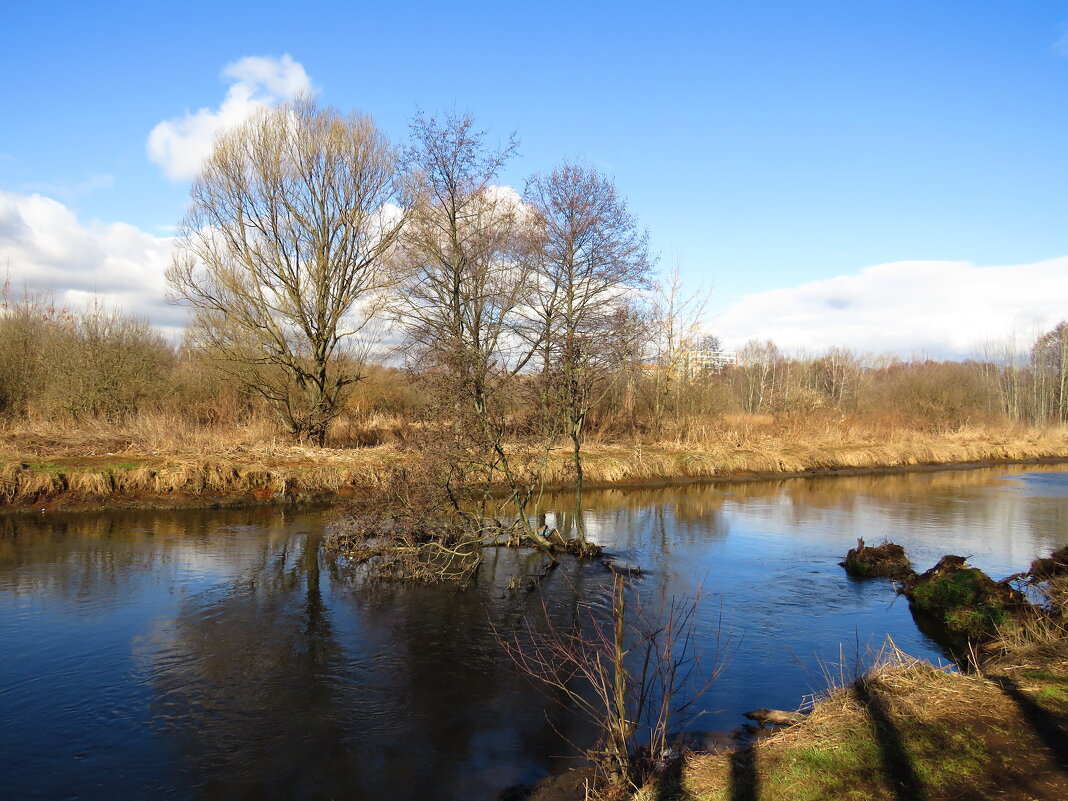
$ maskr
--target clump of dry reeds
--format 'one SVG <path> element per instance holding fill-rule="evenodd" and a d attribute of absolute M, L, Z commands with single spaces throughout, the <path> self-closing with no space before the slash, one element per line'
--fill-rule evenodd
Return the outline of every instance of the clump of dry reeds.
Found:
<path fill-rule="evenodd" d="M 1023 580 L 1031 582 L 1034 591 L 1045 598 L 1045 602 L 1033 607 L 1030 614 L 1017 616 L 1011 625 L 1002 627 L 995 638 L 984 646 L 982 658 L 972 659 L 982 670 L 999 670 L 1011 666 L 1015 668 L 1030 665 L 1044 665 L 1054 660 L 1068 666 L 1068 571 L 1051 575 L 1030 575 Z"/>
<path fill-rule="evenodd" d="M 73 501 L 89 501 L 111 498 L 134 499 L 138 496 L 177 496 L 176 501 L 195 496 L 237 496 L 249 500 L 290 499 L 299 497 L 373 490 L 389 483 L 395 465 L 380 459 L 353 464 L 340 459 L 317 463 L 306 454 L 287 452 L 284 458 L 269 459 L 260 454 L 258 458 L 243 462 L 211 459 L 161 459 L 146 463 L 67 465 L 48 462 L 9 462 L 0 467 L 0 500 L 7 504 L 33 504 L 63 498 Z"/>

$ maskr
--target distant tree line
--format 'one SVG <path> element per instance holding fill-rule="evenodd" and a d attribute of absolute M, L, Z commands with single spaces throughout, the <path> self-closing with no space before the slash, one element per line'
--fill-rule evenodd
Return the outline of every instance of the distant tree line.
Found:
<path fill-rule="evenodd" d="M 1030 347 L 1017 350 L 1014 342 L 987 348 L 984 356 L 962 361 L 911 360 L 860 353 L 838 346 L 816 355 L 786 355 L 770 341 L 748 343 L 738 351 L 736 366 L 690 370 L 681 356 L 689 343 L 683 338 L 672 355 L 662 318 L 653 316 L 651 307 L 629 307 L 613 350 L 590 379 L 604 386 L 584 416 L 585 435 L 601 441 L 652 441 L 690 438 L 701 424 L 725 416 L 749 414 L 788 419 L 847 414 L 932 430 L 952 430 L 969 424 L 1006 423 L 1049 425 L 1068 422 L 1068 320 L 1041 335 Z M 31 421 L 72 427 L 97 421 L 120 425 L 140 415 L 169 415 L 195 426 L 228 428 L 275 416 L 267 401 L 230 376 L 229 365 L 185 341 L 174 345 L 146 320 L 96 304 L 84 309 L 57 308 L 49 297 L 10 296 L 0 306 L 0 418 L 8 427 Z M 359 367 L 363 379 L 344 399 L 328 442 L 345 447 L 410 440 L 410 424 L 423 418 L 436 399 L 425 391 L 428 383 L 446 380 L 439 371 L 401 366 L 393 353 L 387 363 L 363 362 Z M 565 442 L 570 439 L 563 424 L 545 421 L 561 387 L 552 380 L 559 367 L 550 360 L 525 369 L 501 400 L 504 426 L 515 435 L 549 426 Z M 331 369 L 348 370 L 354 367 L 337 364 Z"/>
<path fill-rule="evenodd" d="M 146 321 L 97 305 L 85 310 L 58 309 L 46 298 L 5 296 L 0 321 L 0 414 L 5 420 L 122 421 L 138 414 L 172 414 L 204 426 L 232 426 L 247 418 L 269 416 L 297 442 L 371 444 L 433 431 L 463 469 L 487 480 L 503 476 L 520 496 L 533 486 L 506 443 L 569 443 L 578 484 L 582 485 L 582 443 L 590 438 L 688 438 L 710 418 L 737 413 L 786 416 L 847 413 L 892 418 L 903 424 L 947 429 L 973 422 L 1007 421 L 1043 424 L 1068 421 L 1068 325 L 1061 323 L 1024 350 L 1007 343 L 970 362 L 913 362 L 859 355 L 842 346 L 808 357 L 786 356 L 771 342 L 749 342 L 728 366 L 694 358 L 695 351 L 719 348 L 702 326 L 702 296 L 686 291 L 676 271 L 657 280 L 646 234 L 611 179 L 590 166 L 567 162 L 529 179 L 522 195 L 497 183 L 500 170 L 516 152 L 513 138 L 493 148 L 468 115 L 415 116 L 408 145 L 396 148 L 366 115 L 341 113 L 304 98 L 259 113 L 220 139 L 191 189 L 191 203 L 168 276 L 171 299 L 190 307 L 190 323 L 182 344 L 172 345 Z M 376 334 L 393 349 L 371 355 Z"/>

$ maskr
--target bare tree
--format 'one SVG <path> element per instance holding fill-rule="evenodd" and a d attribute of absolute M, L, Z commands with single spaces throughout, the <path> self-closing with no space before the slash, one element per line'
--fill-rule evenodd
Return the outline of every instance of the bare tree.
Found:
<path fill-rule="evenodd" d="M 47 372 L 47 359 L 43 345 L 49 340 L 52 330 L 71 319 L 68 311 L 55 308 L 54 301 L 47 297 L 35 296 L 24 290 L 19 298 L 12 295 L 10 280 L 5 280 L 0 289 L 0 416 L 7 418 L 25 417 L 29 412 L 33 401 L 40 396 Z"/>
<path fill-rule="evenodd" d="M 146 320 L 109 309 L 96 299 L 83 310 L 67 313 L 54 325 L 45 340 L 49 350 L 40 386 L 36 388 L 37 404 L 52 417 L 121 419 L 134 414 L 152 399 L 160 397 L 174 366 L 175 354 L 162 335 Z"/>
<path fill-rule="evenodd" d="M 620 306 L 615 310 L 608 327 L 607 346 L 611 349 L 613 366 L 619 371 L 621 390 L 619 401 L 619 414 L 633 432 L 638 429 L 636 396 L 643 374 L 643 366 L 651 336 L 652 319 L 643 298 L 636 298 L 631 302 Z"/>
<path fill-rule="evenodd" d="M 1003 339 L 988 341 L 980 345 L 979 352 L 982 372 L 996 389 L 997 399 L 1001 412 L 1013 420 L 1024 420 L 1028 413 L 1026 400 L 1027 374 L 1027 352 L 1020 345 L 1014 333 Z"/>
<path fill-rule="evenodd" d="M 459 467 L 459 481 L 474 482 L 487 489 L 499 482 L 507 484 L 519 523 L 539 546 L 549 551 L 549 543 L 527 522 L 526 507 L 540 480 L 540 472 L 517 469 L 519 457 L 505 446 L 507 405 L 517 390 L 519 374 L 529 362 L 536 346 L 521 335 L 521 310 L 532 290 L 524 210 L 514 191 L 494 185 L 498 170 L 515 151 L 514 138 L 498 150 L 491 150 L 469 116 L 452 114 L 439 118 L 418 115 L 412 123 L 412 144 L 406 153 L 413 202 L 399 250 L 404 276 L 397 294 L 397 313 L 406 330 L 407 342 L 425 380 L 438 399 L 431 407 L 440 410 L 438 425 L 450 425 L 453 432 L 453 463 Z"/>
<path fill-rule="evenodd" d="M 840 409 L 848 405 L 855 405 L 858 383 L 861 372 L 861 366 L 858 358 L 849 348 L 831 347 L 825 354 L 814 361 L 811 366 L 814 373 L 814 381 L 817 390 L 825 395 Z"/>
<path fill-rule="evenodd" d="M 526 618 L 516 638 L 497 637 L 520 670 L 595 725 L 600 737 L 596 748 L 587 753 L 611 785 L 635 789 L 667 758 L 670 737 L 702 713 L 698 702 L 724 669 L 731 649 L 731 628 L 721 609 L 712 634 L 710 652 L 701 653 L 698 644 L 698 610 L 704 596 L 700 590 L 692 600 L 674 598 L 654 610 L 643 606 L 636 591 L 633 596 L 635 609 L 628 613 L 624 577 L 616 573 L 613 578 L 611 618 L 604 622 L 587 603 L 582 603 L 571 627 L 564 628 L 554 623 L 543 601 L 541 620 Z"/>
<path fill-rule="evenodd" d="M 1035 385 L 1035 418 L 1042 422 L 1068 420 L 1068 321 L 1062 321 L 1052 329 L 1039 337 L 1032 349 L 1031 354 Z"/>
<path fill-rule="evenodd" d="M 783 382 L 782 377 L 784 359 L 777 346 L 770 340 L 760 341 L 753 339 L 743 345 L 738 356 L 741 368 L 739 374 L 744 382 L 742 402 L 744 410 L 751 413 L 758 413 L 775 407 L 777 396 L 781 391 Z"/>
<path fill-rule="evenodd" d="M 621 370 L 606 370 L 616 353 L 609 343 L 609 334 L 617 329 L 618 312 L 628 302 L 627 291 L 647 286 L 651 260 L 648 251 L 648 236 L 638 226 L 612 181 L 589 167 L 565 163 L 547 175 L 535 175 L 528 184 L 527 199 L 537 216 L 539 238 L 536 264 L 538 289 L 532 305 L 542 357 L 542 377 L 551 380 L 558 375 L 566 429 L 571 440 L 577 491 L 581 495 L 583 480 L 581 445 L 587 418 L 592 408 L 604 397 L 612 378 L 621 375 Z M 547 386 L 542 394 L 546 405 L 551 395 Z"/>
<path fill-rule="evenodd" d="M 217 352 L 233 373 L 266 399 L 295 438 L 324 444 L 328 423 L 337 415 L 347 387 L 360 378 L 359 370 L 339 364 L 339 357 L 352 352 L 376 292 L 390 283 L 384 258 L 400 232 L 404 217 L 399 204 L 397 160 L 390 144 L 368 116 L 318 108 L 312 99 L 302 98 L 276 108 L 262 110 L 238 128 L 220 138 L 191 189 L 191 207 L 183 224 L 177 254 L 167 274 L 172 301 L 190 304 L 201 345 Z"/>
<path fill-rule="evenodd" d="M 701 328 L 708 297 L 702 290 L 687 292 L 677 265 L 667 277 L 666 282 L 659 283 L 654 287 L 652 316 L 654 332 L 654 348 L 657 366 L 654 417 L 657 429 L 661 431 L 668 407 L 673 406 L 677 417 L 684 379 L 687 379 L 687 364 L 689 355 L 703 335 Z"/>

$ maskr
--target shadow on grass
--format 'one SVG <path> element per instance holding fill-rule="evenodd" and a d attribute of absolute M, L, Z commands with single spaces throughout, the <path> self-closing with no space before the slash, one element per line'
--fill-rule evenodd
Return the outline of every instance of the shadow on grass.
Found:
<path fill-rule="evenodd" d="M 1068 773 L 1068 735 L 1057 717 L 1041 707 L 1038 703 L 1023 691 L 1015 680 L 1007 676 L 989 676 L 990 680 L 1000 688 L 1004 694 L 1014 701 L 1027 722 L 1052 753 L 1063 770 Z"/>
<path fill-rule="evenodd" d="M 873 682 L 861 680 L 854 685 L 854 693 L 857 700 L 871 719 L 885 776 L 898 801 L 926 801 L 928 796 L 905 745 L 900 732 L 890 718 L 889 711 L 883 698 L 871 691 Z"/>
<path fill-rule="evenodd" d="M 693 797 L 685 791 L 682 785 L 682 776 L 684 765 L 684 758 L 677 758 L 671 762 L 667 769 L 659 778 L 656 783 L 653 795 L 653 801 L 690 801 Z"/>
<path fill-rule="evenodd" d="M 759 795 L 758 778 L 756 768 L 756 752 L 752 744 L 744 747 L 740 747 L 731 753 L 730 758 L 731 780 L 731 801 L 757 801 Z"/>

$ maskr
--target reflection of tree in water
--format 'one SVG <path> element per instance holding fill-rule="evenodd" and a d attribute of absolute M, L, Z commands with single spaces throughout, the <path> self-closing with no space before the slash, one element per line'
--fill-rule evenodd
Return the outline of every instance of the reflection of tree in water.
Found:
<path fill-rule="evenodd" d="M 839 542 L 843 549 L 858 535 L 875 542 L 884 536 L 912 547 L 920 564 L 955 548 L 970 553 L 1008 553 L 1013 561 L 1005 566 L 1007 573 L 1026 565 L 1037 553 L 1057 544 L 1049 539 L 1049 532 L 1064 530 L 1067 512 L 1060 495 L 1022 492 L 1006 479 L 1035 469 L 1022 464 L 991 469 L 937 471 L 891 475 L 846 476 L 585 492 L 586 524 L 593 540 L 610 548 L 626 550 L 636 557 L 667 565 L 667 545 L 695 544 L 725 537 L 733 523 L 750 528 L 780 527 L 785 531 L 802 529 Z M 546 496 L 545 507 L 567 507 L 568 495 Z M 1058 468 L 1042 467 L 1043 475 Z"/>
<path fill-rule="evenodd" d="M 545 698 L 527 684 L 500 652 L 489 621 L 506 633 L 525 611 L 537 616 L 543 595 L 552 618 L 564 627 L 576 618 L 579 600 L 606 605 L 610 575 L 601 565 L 567 562 L 526 599 L 506 589 L 519 567 L 514 550 L 491 550 L 475 586 L 466 592 L 437 588 L 351 586 L 319 557 L 317 515 L 294 519 L 273 509 L 222 513 L 143 513 L 18 519 L 0 531 L 0 587 L 75 608 L 135 598 L 138 588 L 154 583 L 157 596 L 175 593 L 179 611 L 134 645 L 136 661 L 155 697 L 152 710 L 162 741 L 173 748 L 185 779 L 205 797 L 480 798 L 522 778 L 523 767 L 544 767 L 534 756 L 570 752 L 552 725 L 581 743 L 590 733 L 550 706 L 551 723 L 545 719 Z M 968 473 L 712 486 L 584 493 L 584 509 L 576 510 L 573 496 L 542 504 L 555 524 L 571 531 L 582 517 L 592 539 L 629 552 L 654 572 L 634 583 L 652 603 L 666 592 L 690 592 L 687 582 L 704 574 L 701 565 L 682 576 L 688 565 L 716 552 L 716 570 L 729 567 L 718 544 L 737 515 L 784 521 L 801 512 L 809 527 L 854 519 L 858 505 L 882 516 L 934 494 L 926 508 L 906 508 L 893 524 L 930 515 L 992 525 L 986 514 L 1008 500 L 982 501 L 985 492 L 996 496 L 1003 470 Z M 822 596 L 797 595 L 801 587 L 818 594 L 839 585 L 833 567 L 828 579 L 789 580 L 776 590 L 774 616 L 761 596 L 755 629 L 770 625 L 777 648 L 785 636 L 778 628 L 830 607 Z M 1014 525 L 1063 533 L 1068 513 L 1062 499 L 1022 498 L 1026 514 Z M 824 533 L 803 532 L 802 547 L 821 549 L 818 536 L 849 538 L 837 525 L 826 525 Z M 723 692 L 754 685 L 748 671 L 735 687 L 727 676 Z M 947 501 L 956 477 L 961 479 L 960 501 Z M 718 573 L 705 588 L 717 589 Z M 748 535 L 738 523 L 739 542 Z"/>
<path fill-rule="evenodd" d="M 159 568 L 157 557 L 129 542 L 113 541 L 113 535 L 123 530 L 112 521 L 98 522 L 91 534 L 86 537 L 76 522 L 64 519 L 46 520 L 28 516 L 0 518 L 0 583 L 8 590 L 59 600 L 66 606 L 77 606 L 80 598 L 91 598 L 102 592 L 111 595 L 132 593 L 130 582 L 140 579 L 144 573 Z"/>
<path fill-rule="evenodd" d="M 366 777 L 362 791 L 369 798 L 492 798 L 503 788 L 524 778 L 523 770 L 539 768 L 529 761 L 535 754 L 544 769 L 546 755 L 570 755 L 570 748 L 557 729 L 568 738 L 583 738 L 575 721 L 558 709 L 549 707 L 501 650 L 498 638 L 508 636 L 525 611 L 538 607 L 540 591 L 526 597 L 508 590 L 508 581 L 518 573 L 536 572 L 543 556 L 506 549 L 490 550 L 473 586 L 463 592 L 452 588 L 391 585 L 360 589 L 361 611 L 369 630 L 387 630 L 392 654 L 389 668 L 395 730 L 382 740 L 360 742 L 361 758 L 374 764 L 374 776 Z M 574 573 L 574 561 L 567 560 L 541 587 L 551 589 L 550 607 L 561 611 L 561 603 L 581 592 L 581 580 L 556 581 L 564 572 Z"/>
<path fill-rule="evenodd" d="M 273 541 L 263 538 L 258 562 L 245 568 L 232 582 L 188 598 L 175 619 L 141 642 L 137 649 L 156 695 L 153 713 L 158 726 L 173 737 L 193 782 L 201 787 L 203 797 L 255 798 L 350 795 L 358 772 L 352 754 L 345 748 L 340 708 L 333 687 L 342 659 L 322 593 L 318 534 Z"/>
<path fill-rule="evenodd" d="M 690 485 L 682 487 L 670 487 L 651 489 L 606 490 L 583 493 L 583 506 L 575 508 L 573 494 L 558 493 L 545 497 L 542 508 L 549 511 L 565 536 L 570 536 L 582 525 L 590 540 L 610 550 L 641 561 L 643 569 L 668 570 L 671 563 L 673 548 L 681 544 L 704 543 L 724 538 L 729 532 L 728 520 L 722 510 L 728 497 L 721 487 Z"/>
<path fill-rule="evenodd" d="M 184 601 L 177 616 L 137 645 L 139 659 L 155 694 L 153 717 L 179 752 L 182 768 L 203 797 L 252 798 L 293 797 L 377 799 L 491 797 L 506 785 L 517 782 L 546 755 L 568 752 L 554 728 L 572 725 L 561 713 L 546 719 L 544 698 L 534 692 L 500 651 L 490 621 L 504 630 L 522 602 L 505 589 L 519 555 L 505 548 L 491 552 L 475 586 L 464 593 L 451 588 L 352 585 L 319 551 L 321 535 L 317 532 L 259 541 L 260 553 L 231 578 Z"/>
<path fill-rule="evenodd" d="M 942 470 L 886 475 L 847 476 L 824 478 L 787 480 L 771 485 L 761 482 L 750 485 L 751 491 L 735 497 L 751 500 L 763 493 L 769 505 L 751 504 L 756 511 L 763 508 L 765 516 L 796 524 L 822 516 L 831 524 L 843 514 L 851 515 L 862 509 L 893 516 L 895 524 L 904 527 L 921 527 L 935 521 L 940 525 L 972 529 L 982 528 L 1003 530 L 1017 520 L 1020 510 L 1036 499 L 1015 490 L 1004 478 L 1022 475 L 1035 468 L 1027 465 L 1008 465 L 990 469 L 962 470 Z"/>
<path fill-rule="evenodd" d="M 1004 478 L 1016 476 L 1036 469 L 1029 465 L 1007 465 L 989 469 L 963 470 L 938 470 L 881 475 L 877 474 L 731 482 L 703 484 L 697 483 L 660 487 L 631 487 L 583 492 L 583 505 L 588 510 L 611 507 L 635 509 L 659 503 L 677 506 L 679 519 L 702 515 L 706 509 L 722 507 L 726 503 L 767 500 L 785 496 L 800 508 L 851 508 L 859 497 L 878 501 L 896 503 L 920 496 L 930 497 L 940 504 L 946 499 L 977 495 L 982 491 L 1007 487 Z M 545 508 L 563 508 L 571 504 L 572 494 L 563 492 L 546 495 Z M 1045 465 L 1040 468 L 1043 472 L 1068 471 L 1068 466 Z"/>

